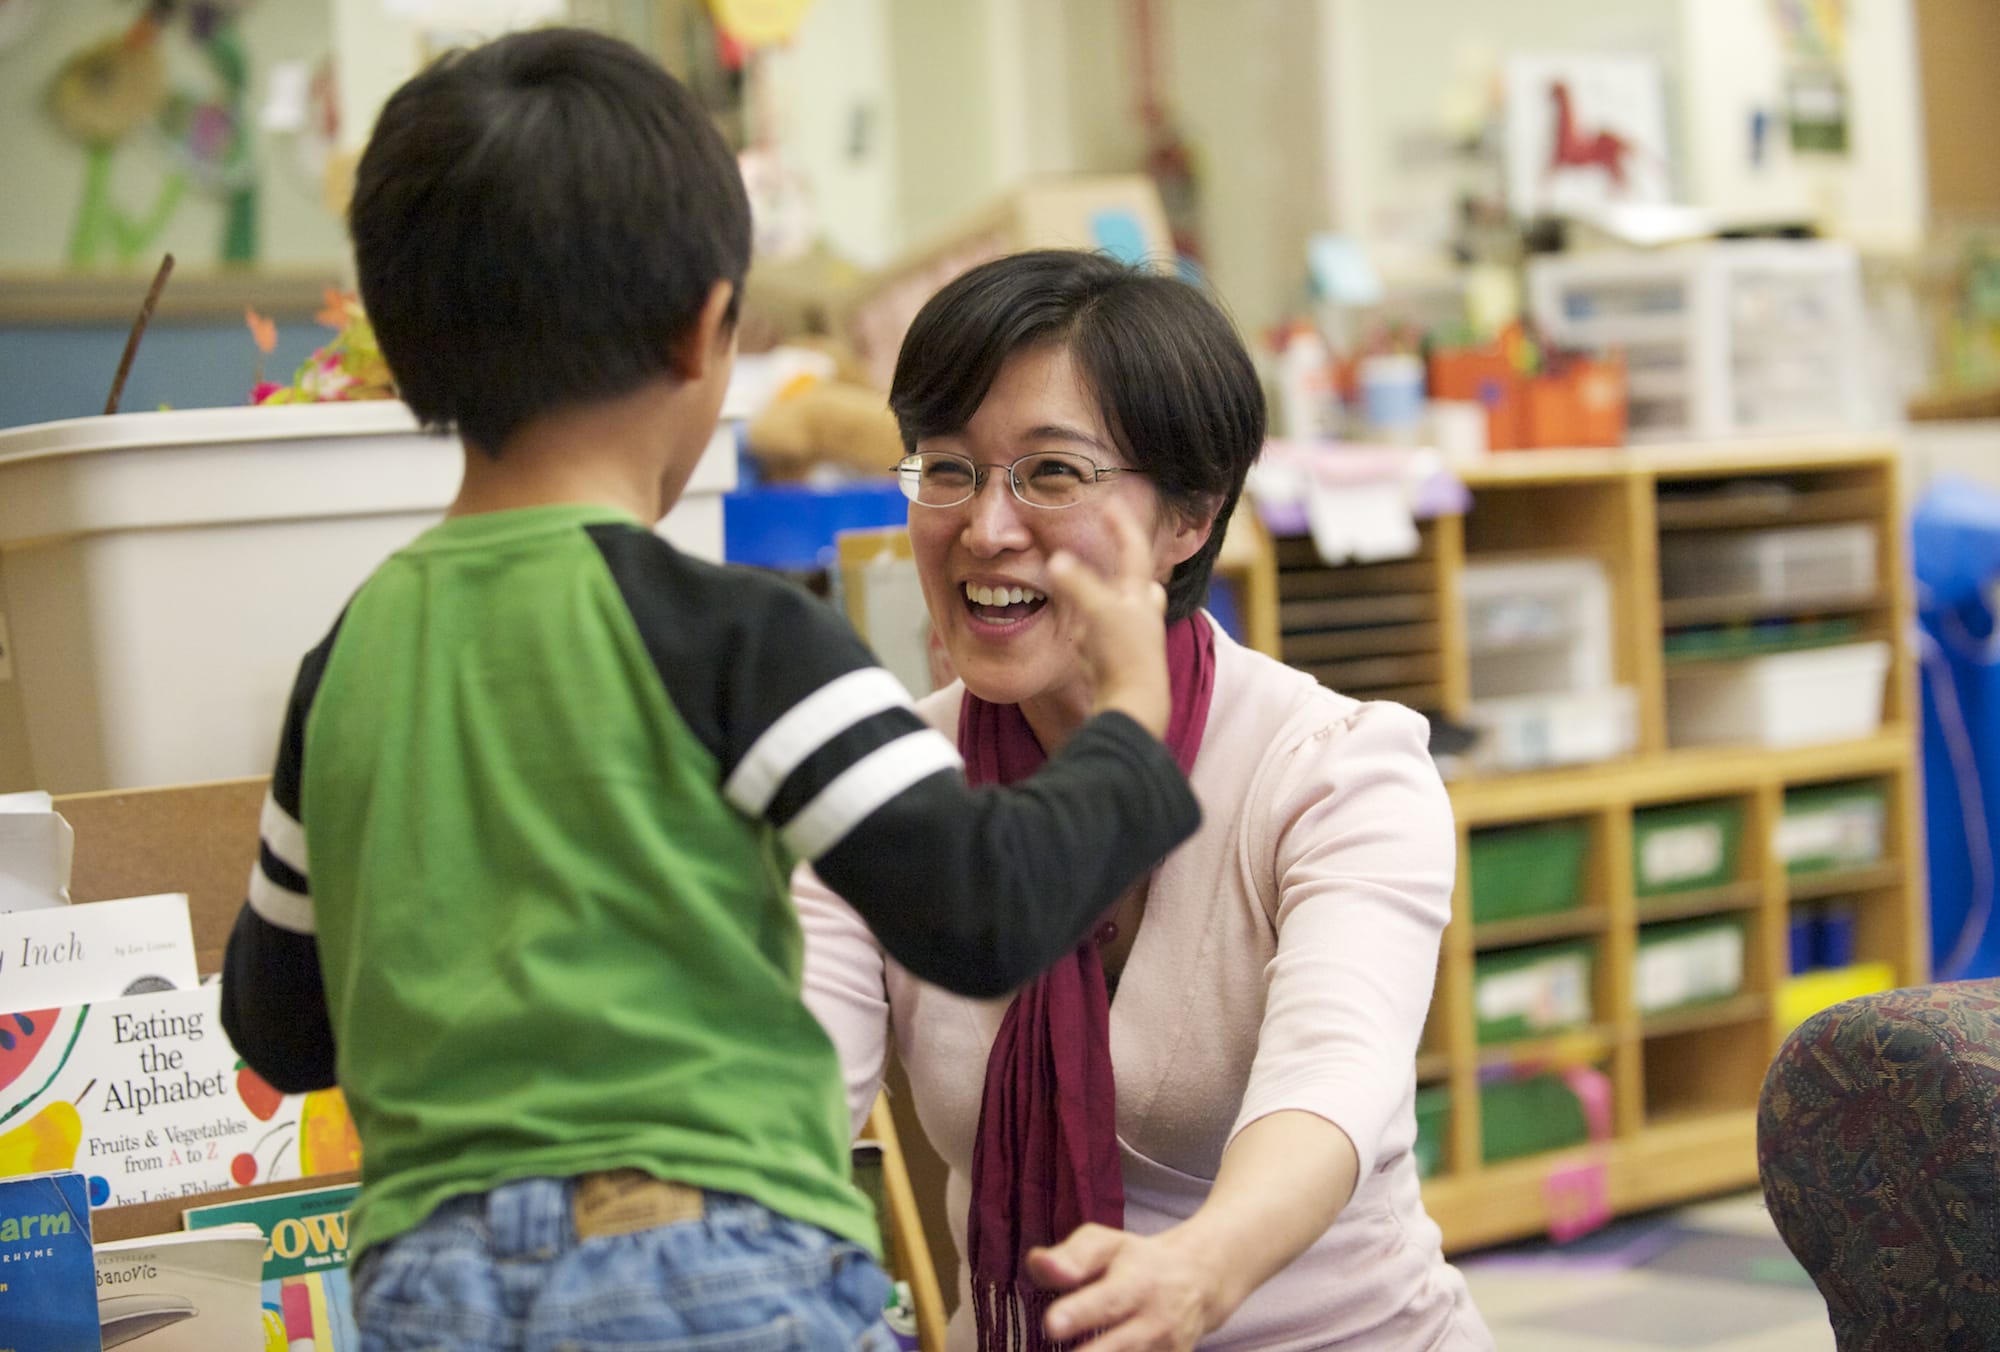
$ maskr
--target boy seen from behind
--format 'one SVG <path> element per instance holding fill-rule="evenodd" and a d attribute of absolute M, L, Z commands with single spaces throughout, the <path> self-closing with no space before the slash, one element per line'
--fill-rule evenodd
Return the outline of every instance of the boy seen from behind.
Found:
<path fill-rule="evenodd" d="M 287 1092 L 341 1084 L 363 1142 L 363 1187 L 352 1217 L 357 1315 L 367 1347 L 887 1346 L 872 1212 L 849 1180 L 848 1121 L 834 1049 L 800 1000 L 801 939 L 787 884 L 793 860 L 809 859 L 916 976 L 968 995 L 1003 994 L 1073 946 L 1118 895 L 1195 827 L 1199 811 L 1160 734 L 1168 714 L 1162 604 L 1139 527 L 1123 518 L 1117 576 L 1052 561 L 1047 590 L 1084 620 L 1100 713 L 1031 780 L 1008 790 L 966 788 L 953 745 L 919 721 L 906 694 L 829 609 L 777 578 L 687 558 L 651 530 L 677 500 L 713 431 L 734 358 L 734 319 L 749 258 L 749 212 L 734 157 L 688 93 L 637 51 L 601 36 L 558 28 L 513 36 L 435 63 L 390 98 L 359 167 L 350 218 L 364 302 L 404 398 L 427 426 L 456 428 L 465 448 L 463 485 L 445 520 L 379 566 L 299 668 L 262 822 L 262 853 L 224 960 L 223 1022 L 247 1063 Z"/>

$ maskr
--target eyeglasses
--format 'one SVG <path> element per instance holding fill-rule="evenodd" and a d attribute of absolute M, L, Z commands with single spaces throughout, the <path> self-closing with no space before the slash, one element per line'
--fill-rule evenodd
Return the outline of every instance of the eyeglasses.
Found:
<path fill-rule="evenodd" d="M 1140 469 L 1100 465 L 1079 453 L 1046 450 L 1021 456 L 1008 465 L 980 464 L 960 455 L 946 452 L 926 452 L 907 456 L 895 467 L 902 492 L 911 502 L 928 507 L 948 508 L 968 502 L 981 490 L 991 470 L 1005 470 L 1012 493 L 1025 505 L 1046 509 L 1071 508 L 1083 499 L 1090 486 L 1110 475 L 1146 473 Z"/>

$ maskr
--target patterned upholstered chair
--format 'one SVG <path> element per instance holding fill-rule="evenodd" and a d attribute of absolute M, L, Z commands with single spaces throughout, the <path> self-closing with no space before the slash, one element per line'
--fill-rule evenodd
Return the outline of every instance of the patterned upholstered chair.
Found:
<path fill-rule="evenodd" d="M 1765 1197 L 1781 1235 L 1824 1295 L 1840 1352 L 1989 1352 L 2000 1347 L 2000 980 L 1917 987 L 1851 1000 L 1812 1017 L 1787 1038 L 1762 1087 L 1758 1126 L 1760 1173 Z"/>

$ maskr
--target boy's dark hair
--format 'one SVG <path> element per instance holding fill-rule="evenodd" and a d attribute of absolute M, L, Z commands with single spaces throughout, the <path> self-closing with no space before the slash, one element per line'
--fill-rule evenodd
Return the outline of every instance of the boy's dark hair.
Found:
<path fill-rule="evenodd" d="M 467 442 L 494 456 L 525 423 L 550 411 L 628 394 L 668 369 L 673 342 L 687 333 L 716 281 L 730 282 L 739 296 L 750 257 L 750 210 L 735 157 L 692 96 L 658 65 L 625 43 L 581 29 L 546 29 L 516 34 L 445 56 L 396 90 L 385 106 L 359 165 L 349 215 L 363 303 L 403 398 L 427 427 L 456 427 Z"/>
<path fill-rule="evenodd" d="M 1039 249 L 984 263 L 944 286 L 918 313 L 903 341 L 889 399 L 907 451 L 926 438 L 957 434 L 972 419 L 1008 357 L 1044 343 L 1066 349 L 1094 397 L 1116 446 L 1134 467 L 1144 470 L 1168 507 L 1194 516 L 1214 507 L 1214 524 L 1203 547 L 1176 567 L 1167 585 L 1169 620 L 1192 614 L 1205 600 L 1211 571 L 1249 468 L 1262 450 L 1267 419 L 1261 382 L 1230 320 L 1205 293 L 1177 278 L 1128 266 L 1101 253 Z"/>

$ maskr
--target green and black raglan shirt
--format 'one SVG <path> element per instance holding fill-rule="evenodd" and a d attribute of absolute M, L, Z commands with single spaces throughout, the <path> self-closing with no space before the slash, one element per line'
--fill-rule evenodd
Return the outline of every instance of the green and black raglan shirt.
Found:
<path fill-rule="evenodd" d="M 564 1176 L 620 1166 L 756 1199 L 777 1211 L 873 1245 L 874 1219 L 849 1181 L 847 1116 L 834 1049 L 800 999 L 802 942 L 787 881 L 794 858 L 806 859 L 865 916 L 889 952 L 919 977 L 970 995 L 999 995 L 1075 944 L 1095 914 L 1196 826 L 1198 809 L 1166 748 L 1121 714 L 1095 717 L 1035 778 L 1009 789 L 968 789 L 952 743 L 920 722 L 903 690 L 824 604 L 773 576 L 693 560 L 611 509 L 557 506 L 448 519 L 381 565 L 300 669 L 262 822 L 262 855 L 225 958 L 224 1026 L 249 1064 L 282 1089 L 342 1085 L 364 1144 L 364 1183 L 351 1234 L 357 1252 L 415 1225 L 443 1200 L 522 1176 Z"/>

